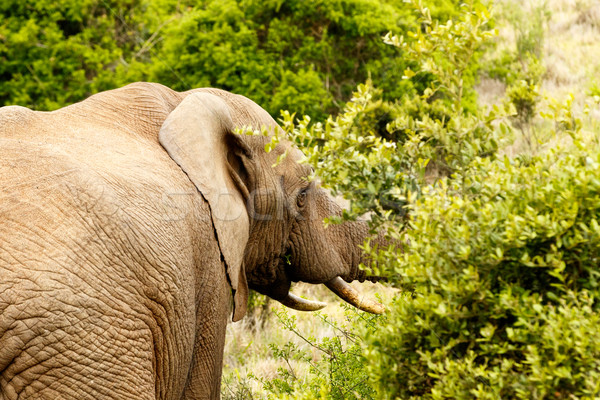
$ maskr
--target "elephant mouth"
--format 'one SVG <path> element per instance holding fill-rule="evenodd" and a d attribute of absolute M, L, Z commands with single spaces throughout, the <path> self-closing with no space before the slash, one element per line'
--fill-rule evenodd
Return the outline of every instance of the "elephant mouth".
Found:
<path fill-rule="evenodd" d="M 323 283 L 326 287 L 343 300 L 360 310 L 374 314 L 381 314 L 386 310 L 383 305 L 376 301 L 366 298 L 353 288 L 339 276 L 337 276 Z M 275 300 L 290 308 L 301 311 L 316 311 L 324 308 L 327 304 L 322 302 L 300 298 L 289 291 L 289 285 L 287 294 L 281 298 Z M 369 280 L 374 282 L 386 279 L 382 277 L 368 276 L 362 274 L 360 281 Z M 286 263 L 286 267 L 290 267 L 289 257 L 284 257 L 284 262 Z"/>
<path fill-rule="evenodd" d="M 346 302 L 363 311 L 375 314 L 381 314 L 385 312 L 385 307 L 378 302 L 364 297 L 341 278 L 338 276 L 324 283 L 326 287 Z M 289 291 L 286 296 L 278 301 L 287 307 L 301 311 L 316 311 L 324 308 L 327 304 L 322 302 L 300 298 Z"/>

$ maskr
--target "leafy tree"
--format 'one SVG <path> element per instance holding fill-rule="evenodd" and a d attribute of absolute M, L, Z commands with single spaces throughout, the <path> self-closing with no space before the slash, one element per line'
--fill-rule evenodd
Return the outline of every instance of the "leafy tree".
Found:
<path fill-rule="evenodd" d="M 382 100 L 381 90 L 373 88 L 372 83 L 360 85 L 340 115 L 323 123 L 310 124 L 311 119 L 306 117 L 296 124 L 292 114 L 283 112 L 283 125 L 288 134 L 305 152 L 308 162 L 315 166 L 321 178 L 333 191 L 347 196 L 352 202 L 352 212 L 345 217 L 351 218 L 365 212 L 372 212 L 374 216 L 384 218 L 403 216 L 403 207 L 410 193 L 417 192 L 427 179 L 436 174 L 446 176 L 463 170 L 478 156 L 494 156 L 502 139 L 509 135 L 506 126 L 500 124 L 500 130 L 494 128 L 495 121 L 506 114 L 505 110 L 495 108 L 486 113 L 478 110 L 470 111 L 468 105 L 471 100 L 464 95 L 474 89 L 465 76 L 472 72 L 478 49 L 495 34 L 487 24 L 489 17 L 486 8 L 477 3 L 466 9 L 454 23 L 451 19 L 444 25 L 432 19 L 430 12 L 419 2 L 414 2 L 415 9 L 421 16 L 421 29 L 406 33 L 412 40 L 406 41 L 401 37 L 390 34 L 383 39 L 389 44 L 402 49 L 404 58 L 414 66 L 404 70 L 403 81 L 413 79 L 426 84 L 419 96 L 404 96 L 393 103 Z"/>
<path fill-rule="evenodd" d="M 156 58 L 163 61 L 153 63 L 157 80 L 182 90 L 198 86 L 215 86 L 249 96 L 274 115 L 278 115 L 281 108 L 292 109 L 320 118 L 337 109 L 343 100 L 347 99 L 358 82 L 364 81 L 369 75 L 387 89 L 390 96 L 394 96 L 405 90 L 400 86 L 386 84 L 399 81 L 404 63 L 393 50 L 381 42 L 381 36 L 390 30 L 401 30 L 411 22 L 400 3 L 389 1 L 362 0 L 340 1 L 283 1 L 228 0 L 224 1 L 204 1 L 184 13 L 179 21 L 170 25 L 165 33 L 165 40 Z"/>
<path fill-rule="evenodd" d="M 115 66 L 121 59 L 129 57 L 137 47 L 142 29 L 139 11 L 146 6 L 145 0 L 112 0 L 108 1 L 88 0 L 81 1 L 65 0 L 7 0 L 0 3 L 0 104 L 17 104 L 44 110 L 51 110 L 82 99 L 90 94 L 115 87 L 118 83 L 113 72 Z"/>
<path fill-rule="evenodd" d="M 406 64 L 397 51 L 381 42 L 380 37 L 390 30 L 401 32 L 415 25 L 415 20 L 402 3 L 390 0 L 303 1 L 209 0 L 89 0 L 23 1 L 7 0 L 0 5 L 0 104 L 18 104 L 41 109 L 54 109 L 83 99 L 93 93 L 141 80 L 158 81 L 181 91 L 200 86 L 213 86 L 250 96 L 277 117 L 281 108 L 294 109 L 319 119 L 339 111 L 356 85 L 371 76 L 387 100 L 410 92 L 413 82 L 398 83 Z M 455 14 L 455 0 L 437 0 L 434 14 Z"/>

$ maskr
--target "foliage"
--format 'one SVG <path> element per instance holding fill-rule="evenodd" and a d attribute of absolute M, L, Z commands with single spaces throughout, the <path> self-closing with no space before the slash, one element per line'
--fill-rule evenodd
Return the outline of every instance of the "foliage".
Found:
<path fill-rule="evenodd" d="M 287 330 L 291 331 L 307 345 L 318 350 L 320 357 L 316 358 L 312 357 L 306 349 L 296 344 L 289 342 L 281 347 L 270 345 L 272 352 L 276 359 L 284 361 L 285 367 L 278 368 L 276 378 L 266 379 L 252 375 L 251 378 L 260 382 L 270 399 L 335 399 L 339 400 L 354 399 L 378 399 L 376 389 L 370 384 L 368 376 L 363 373 L 366 366 L 366 358 L 362 355 L 361 339 L 352 332 L 351 326 L 359 321 L 368 330 L 373 331 L 379 323 L 380 316 L 367 315 L 345 305 L 345 323 L 339 323 L 322 313 L 315 313 L 322 323 L 330 327 L 333 332 L 331 336 L 320 339 L 313 337 L 307 337 L 297 328 L 295 316 L 291 316 L 283 309 L 276 314 L 280 324 Z M 296 359 L 310 364 L 310 379 L 306 380 L 300 378 L 294 369 L 293 363 Z"/>
<path fill-rule="evenodd" d="M 310 126 L 307 117 L 295 125 L 290 114 L 284 114 L 284 126 L 299 146 L 305 146 L 307 157 L 327 184 L 354 201 L 350 216 L 371 211 L 373 225 L 387 227 L 389 234 L 403 245 L 403 249 L 372 249 L 365 243 L 379 268 L 375 274 L 387 274 L 395 286 L 417 292 L 415 299 L 399 298 L 377 330 L 363 333 L 366 338 L 363 348 L 366 369 L 379 398 L 469 399 L 577 397 L 594 398 L 600 395 L 598 304 L 600 243 L 600 157 L 597 143 L 581 134 L 581 121 L 573 110 L 573 96 L 563 103 L 551 102 L 543 117 L 554 121 L 553 135 L 566 145 L 540 148 L 538 154 L 523 154 L 512 158 L 499 154 L 499 138 L 509 136 L 510 130 L 496 120 L 507 112 L 493 108 L 490 114 L 465 109 L 460 92 L 460 76 L 450 76 L 466 69 L 486 15 L 483 7 L 462 8 L 466 14 L 451 24 L 435 24 L 415 34 L 413 43 L 387 36 L 387 41 L 405 49 L 403 56 L 417 55 L 412 61 L 423 69 L 405 70 L 407 79 L 428 71 L 430 92 L 421 94 L 427 106 L 437 104 L 441 118 L 434 119 L 427 114 L 385 103 L 369 85 L 360 86 L 341 116 Z M 518 101 L 527 100 L 534 80 L 542 76 L 533 58 L 521 79 L 515 80 L 512 102 L 523 116 L 534 112 L 538 100 L 529 96 L 529 105 Z M 433 163 L 448 168 L 448 172 L 434 179 L 425 170 Z M 454 46 L 452 58 L 434 51 Z M 423 19 L 428 21 L 426 8 L 417 5 Z"/>
<path fill-rule="evenodd" d="M 404 90 L 401 86 L 391 85 L 400 79 L 397 72 L 403 69 L 404 61 L 394 56 L 393 50 L 381 43 L 380 37 L 390 29 L 401 29 L 411 22 L 400 3 L 392 1 L 356 0 L 346 1 L 283 1 L 228 0 L 224 1 L 203 1 L 194 5 L 178 21 L 167 28 L 164 41 L 156 56 L 164 62 L 153 64 L 157 80 L 178 89 L 202 86 L 214 86 L 249 96 L 275 116 L 281 108 L 294 109 L 320 119 L 337 109 L 337 103 L 348 98 L 353 88 L 370 74 L 373 79 L 385 86 L 391 96 L 396 96 Z"/>
<path fill-rule="evenodd" d="M 593 97 L 600 97 L 600 86 L 595 82 L 593 82 L 590 86 L 589 90 L 588 91 L 588 95 L 589 95 Z"/>
<path fill-rule="evenodd" d="M 38 1 L 7 0 L 0 3 L 0 100 L 0 104 L 17 104 L 45 110 L 55 109 L 99 91 L 112 88 L 119 84 L 114 70 L 121 59 L 130 57 L 139 46 L 139 35 L 144 31 L 138 10 L 143 10 L 147 5 L 144 0 L 77 1 L 67 0 L 44 0 Z"/>
<path fill-rule="evenodd" d="M 462 75 L 471 68 L 477 48 L 494 34 L 486 28 L 487 10 L 479 4 L 464 7 L 464 12 L 456 22 L 449 21 L 444 25 L 432 20 L 429 11 L 416 1 L 414 6 L 420 14 L 425 33 L 412 32 L 407 35 L 415 39 L 407 43 L 400 37 L 389 34 L 384 41 L 403 50 L 404 57 L 413 64 L 416 72 L 407 68 L 404 72 L 406 81 L 428 73 L 429 83 L 421 95 L 414 98 L 405 97 L 394 104 L 381 100 L 381 91 L 372 87 L 371 83 L 359 85 L 351 101 L 347 103 L 342 113 L 335 118 L 331 117 L 324 123 L 311 124 L 308 116 L 296 122 L 289 113 L 283 112 L 283 126 L 288 135 L 304 150 L 308 162 L 315 166 L 319 175 L 335 194 L 342 193 L 352 202 L 350 212 L 343 215 L 347 220 L 368 211 L 372 212 L 375 220 L 396 219 L 403 216 L 403 207 L 410 193 L 419 192 L 426 174 L 448 175 L 463 170 L 475 157 L 494 155 L 500 141 L 509 134 L 502 123 L 499 131 L 492 126 L 506 111 L 498 108 L 474 114 L 463 107 L 465 83 Z"/>
<path fill-rule="evenodd" d="M 460 16 L 458 21 L 449 20 L 444 24 L 432 18 L 429 9 L 420 2 L 412 1 L 420 16 L 421 29 L 407 32 L 407 36 L 413 41 L 407 42 L 403 37 L 388 33 L 384 38 L 385 43 L 390 44 L 403 50 L 404 56 L 415 62 L 420 69 L 419 73 L 432 78 L 428 87 L 423 94 L 426 99 L 433 99 L 436 94 L 440 94 L 448 99 L 457 112 L 463 105 L 467 73 L 474 64 L 473 59 L 482 42 L 488 40 L 498 32 L 488 30 L 485 26 L 489 23 L 490 17 L 486 7 L 479 3 L 463 4 L 462 7 L 468 7 Z M 418 74 L 407 68 L 404 72 L 403 79 L 409 79 Z"/>
<path fill-rule="evenodd" d="M 544 37 L 545 25 L 550 18 L 550 14 L 547 10 L 548 8 L 547 1 L 537 1 L 529 13 L 525 13 L 522 7 L 508 7 L 509 17 L 513 22 L 517 34 L 516 39 L 516 46 L 517 54 L 521 55 L 532 54 L 537 58 L 541 57 L 542 51 L 544 44 Z"/>
<path fill-rule="evenodd" d="M 444 180 L 411 205 L 411 229 L 406 231 L 404 239 L 411 244 L 398 259 L 395 271 L 420 294 L 414 301 L 397 303 L 393 309 L 390 325 L 396 328 L 392 336 L 379 335 L 370 342 L 369 360 L 374 363 L 372 372 L 382 386 L 390 388 L 389 395 L 405 397 L 421 395 L 425 398 L 468 398 L 473 395 L 485 398 L 541 398 L 554 392 L 584 396 L 598 395 L 597 379 L 600 372 L 595 338 L 600 332 L 596 324 L 583 321 L 597 321 L 598 272 L 596 268 L 600 257 L 600 160 L 598 152 L 577 141 L 568 151 L 552 150 L 540 156 L 493 160 L 478 159 L 460 179 Z"/>
<path fill-rule="evenodd" d="M 1 4 L 0 41 L 0 104 L 17 104 L 46 110 L 55 109 L 83 99 L 91 94 L 141 80 L 157 81 L 179 90 L 205 86 L 217 87 L 243 94 L 253 99 L 274 115 L 278 115 L 280 109 L 293 109 L 319 119 L 338 111 L 348 99 L 356 85 L 369 77 L 383 92 L 385 99 L 397 98 L 412 91 L 412 82 L 401 82 L 402 72 L 408 64 L 394 49 L 382 43 L 380 37 L 390 30 L 401 32 L 417 27 L 415 19 L 402 3 L 390 0 L 304 1 L 208 0 L 199 1 L 169 0 L 99 0 L 18 1 L 10 0 Z M 432 15 L 456 16 L 456 0 L 435 0 Z"/>
<path fill-rule="evenodd" d="M 224 376 L 222 380 L 221 391 L 221 397 L 225 400 L 252 400 L 256 398 L 252 390 L 251 385 L 251 378 L 243 378 L 236 374 L 236 376 Z"/>
<path fill-rule="evenodd" d="M 82 99 L 94 93 L 138 80 L 158 81 L 181 91 L 202 86 L 214 86 L 249 96 L 275 115 L 283 108 L 293 108 L 320 118 L 335 110 L 346 100 L 357 83 L 365 80 L 368 75 L 387 89 L 386 95 L 396 96 L 407 90 L 395 84 L 405 64 L 392 49 L 382 43 L 380 37 L 389 30 L 403 30 L 415 22 L 398 2 L 367 0 L 302 2 L 298 1 L 206 0 L 199 2 L 167 0 L 99 0 L 16 1 L 10 0 L 0 5 L 0 77 L 0 104 L 17 104 L 43 109 L 54 109 Z"/>
<path fill-rule="evenodd" d="M 539 86 L 537 83 L 531 83 L 526 80 L 519 80 L 507 88 L 506 94 L 511 104 L 514 105 L 516 112 L 515 118 L 518 126 L 524 126 L 530 124 L 535 114 L 537 105 L 540 99 Z"/>

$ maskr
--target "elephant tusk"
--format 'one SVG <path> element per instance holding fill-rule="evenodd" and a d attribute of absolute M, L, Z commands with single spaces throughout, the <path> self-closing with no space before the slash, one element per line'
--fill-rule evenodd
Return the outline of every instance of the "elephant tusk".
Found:
<path fill-rule="evenodd" d="M 316 311 L 324 308 L 327 304 L 322 302 L 303 299 L 289 292 L 284 299 L 278 301 L 282 304 L 290 308 L 300 311 Z"/>
<path fill-rule="evenodd" d="M 341 278 L 338 276 L 325 283 L 328 288 L 338 296 L 347 302 L 360 310 L 375 314 L 381 314 L 385 311 L 385 307 L 381 304 L 375 301 L 361 298 L 359 293 Z"/>

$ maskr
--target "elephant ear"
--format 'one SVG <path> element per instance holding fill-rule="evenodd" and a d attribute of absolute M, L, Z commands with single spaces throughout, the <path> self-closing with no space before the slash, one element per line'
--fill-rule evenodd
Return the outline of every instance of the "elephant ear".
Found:
<path fill-rule="evenodd" d="M 233 133 L 233 123 L 227 104 L 217 96 L 206 93 L 194 93 L 188 95 L 169 115 L 164 122 L 159 133 L 159 141 L 171 157 L 181 168 L 208 202 L 211 210 L 211 217 L 216 232 L 218 243 L 226 265 L 228 277 L 234 292 L 234 305 L 233 320 L 237 321 L 245 315 L 247 305 L 248 289 L 243 262 L 244 251 L 249 237 L 249 218 L 245 203 L 248 193 L 247 184 L 248 174 L 245 166 L 252 157 L 251 152 L 239 137 Z"/>

